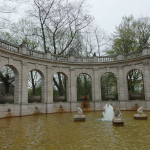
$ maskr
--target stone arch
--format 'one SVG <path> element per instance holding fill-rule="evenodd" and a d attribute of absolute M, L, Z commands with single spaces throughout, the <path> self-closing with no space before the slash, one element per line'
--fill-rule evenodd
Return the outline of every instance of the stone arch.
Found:
<path fill-rule="evenodd" d="M 86 70 L 82 70 L 84 71 L 77 71 L 76 74 L 76 78 L 81 74 L 88 74 L 86 75 L 90 76 L 91 80 L 93 80 L 93 72 Z"/>
<path fill-rule="evenodd" d="M 64 102 L 68 101 L 68 92 L 69 94 L 68 89 L 68 77 L 66 73 L 65 75 L 65 73 L 61 71 L 59 72 L 60 71 L 56 72 L 53 74 L 53 101 L 56 102 L 62 101 Z"/>
<path fill-rule="evenodd" d="M 57 73 L 61 73 L 62 74 L 68 79 L 68 75 L 65 73 L 61 71 L 57 71 L 53 72 L 53 75 Z"/>
<path fill-rule="evenodd" d="M 122 67 L 123 74 L 123 78 L 124 92 L 125 95 L 124 96 L 125 100 L 129 100 L 128 84 L 127 78 L 127 74 L 132 70 L 136 69 L 140 71 L 143 75 L 144 79 L 145 77 L 144 71 L 143 68 L 144 70 L 143 64 L 139 64 L 137 65 L 126 65 Z"/>
<path fill-rule="evenodd" d="M 45 77 L 42 71 L 38 69 L 31 69 L 28 73 L 28 103 L 39 102 L 44 102 L 44 91 L 45 87 L 44 89 L 45 83 Z"/>
<path fill-rule="evenodd" d="M 29 72 L 33 70 L 37 71 L 41 76 L 43 78 L 45 78 L 45 75 L 42 70 L 33 68 L 31 69 L 29 69 L 28 72 Z"/>
<path fill-rule="evenodd" d="M 77 88 L 76 86 L 77 90 L 77 101 L 92 101 L 92 78 L 89 74 L 85 73 L 79 73 L 76 79 L 77 84 L 76 82 Z"/>
<path fill-rule="evenodd" d="M 14 71 L 15 75 L 18 75 L 19 74 L 18 70 L 15 66 L 11 65 L 4 65 L 9 67 Z"/>
<path fill-rule="evenodd" d="M 143 100 L 145 99 L 144 84 L 144 75 L 140 69 L 130 69 L 127 73 L 126 75 L 128 88 L 128 96 L 129 100 Z"/>
<path fill-rule="evenodd" d="M 3 69 L 3 73 L 1 74 L 3 77 L 4 81 L 1 80 L 1 94 L 0 98 L 2 103 L 17 103 L 19 102 L 19 98 L 18 94 L 19 90 L 19 74 L 18 70 L 15 66 L 7 64 L 5 65 L 2 67 L 2 65 L 0 70 L 2 71 Z M 2 85 L 4 86 L 2 89 Z M 5 80 L 5 84 L 4 82 Z M 2 91 L 3 89 L 3 93 Z M 2 80 L 2 77 L 1 78 Z"/>
<path fill-rule="evenodd" d="M 100 80 L 101 84 L 101 94 L 102 100 L 118 100 L 118 83 L 116 75 L 112 72 L 106 72 L 101 76 Z"/>
<path fill-rule="evenodd" d="M 102 76 L 106 73 L 110 73 L 114 74 L 117 79 L 118 79 L 118 72 L 117 68 L 113 69 L 104 69 L 100 74 L 100 80 Z"/>
<path fill-rule="evenodd" d="M 135 70 L 139 70 L 144 76 L 144 70 L 143 69 L 145 68 L 143 68 L 139 65 L 140 66 L 136 65 L 131 65 L 131 67 L 130 65 L 126 71 L 126 76 L 130 71 Z"/>

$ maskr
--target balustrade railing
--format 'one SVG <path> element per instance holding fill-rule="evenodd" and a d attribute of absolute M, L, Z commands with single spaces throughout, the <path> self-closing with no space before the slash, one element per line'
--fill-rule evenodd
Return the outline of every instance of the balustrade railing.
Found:
<path fill-rule="evenodd" d="M 144 55 L 149 55 L 150 53 L 149 54 L 146 50 L 142 55 L 142 52 L 131 53 L 127 55 L 105 56 L 96 57 L 98 56 L 88 57 L 78 57 L 72 56 L 58 55 L 53 54 L 49 53 L 45 54 L 45 53 L 40 51 L 30 50 L 26 49 L 25 47 L 17 46 L 6 41 L 0 39 L 0 47 L 5 49 L 11 51 L 24 54 L 38 58 L 46 59 L 54 61 L 67 62 L 85 63 L 100 62 L 98 63 L 105 62 L 111 62 L 121 60 L 126 60 L 140 57 Z"/>
<path fill-rule="evenodd" d="M 68 62 L 68 56 L 61 55 L 57 55 L 53 54 L 51 56 L 51 60 L 56 61 Z"/>
<path fill-rule="evenodd" d="M 75 62 L 86 62 L 84 63 L 89 62 L 93 62 L 93 57 L 75 57 Z"/>
<path fill-rule="evenodd" d="M 40 58 L 44 58 L 44 52 L 36 51 L 31 50 L 27 50 L 27 53 L 25 54 L 35 57 Z"/>
<path fill-rule="evenodd" d="M 116 56 L 100 56 L 102 57 L 98 57 L 98 62 L 107 62 L 116 61 Z"/>
<path fill-rule="evenodd" d="M 19 46 L 17 46 L 13 44 L 9 43 L 6 41 L 0 39 L 0 47 L 6 49 L 10 51 L 17 52 L 19 52 Z"/>

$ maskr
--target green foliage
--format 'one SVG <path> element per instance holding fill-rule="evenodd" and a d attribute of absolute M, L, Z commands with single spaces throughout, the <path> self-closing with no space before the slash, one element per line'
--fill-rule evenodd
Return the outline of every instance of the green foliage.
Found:
<path fill-rule="evenodd" d="M 133 70 L 129 72 L 127 76 L 128 84 L 128 89 L 130 94 L 143 94 L 144 90 L 143 76 L 141 72 L 138 70 Z"/>
<path fill-rule="evenodd" d="M 40 87 L 36 87 L 35 90 L 35 94 L 33 95 L 33 93 L 32 89 L 28 89 L 28 96 L 36 96 L 40 96 L 41 94 L 41 85 Z"/>
<path fill-rule="evenodd" d="M 145 99 L 144 92 L 144 86 L 143 77 L 142 73 L 138 70 L 132 70 L 128 73 L 127 78 L 128 84 L 129 98 L 130 100 L 139 99 Z"/>
<path fill-rule="evenodd" d="M 106 73 L 102 76 L 101 81 L 101 86 L 102 100 L 110 100 L 108 99 L 114 100 L 118 100 L 117 84 L 117 80 L 113 73 Z"/>
<path fill-rule="evenodd" d="M 108 51 L 105 52 L 109 55 L 127 54 L 133 52 L 137 52 L 142 51 L 143 48 L 149 46 L 150 44 L 149 37 L 150 39 L 150 18 L 148 17 L 142 17 L 138 19 L 136 19 L 132 16 L 128 16 L 130 17 L 123 17 L 122 20 L 121 24 L 117 27 L 116 26 L 116 31 L 112 36 L 112 49 Z"/>
<path fill-rule="evenodd" d="M 79 101 L 86 100 L 91 101 L 92 99 L 92 81 L 90 76 L 86 74 L 80 74 L 77 78 L 77 100 Z"/>

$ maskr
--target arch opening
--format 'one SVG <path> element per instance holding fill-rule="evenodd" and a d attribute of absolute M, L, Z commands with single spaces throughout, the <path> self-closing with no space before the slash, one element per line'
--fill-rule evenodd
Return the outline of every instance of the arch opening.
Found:
<path fill-rule="evenodd" d="M 128 90 L 129 100 L 135 100 L 140 99 L 138 100 L 143 100 L 145 99 L 144 88 L 144 84 L 143 75 L 139 70 L 135 69 L 133 70 L 132 70 L 127 74 Z"/>
<path fill-rule="evenodd" d="M 43 79 L 41 74 L 40 71 L 36 70 L 31 70 L 28 74 L 28 103 L 31 103 L 35 102 L 39 103 L 42 102 L 42 85 Z"/>
<path fill-rule="evenodd" d="M 90 76 L 89 75 L 85 73 L 82 73 L 78 75 L 77 80 L 77 101 L 92 101 L 92 80 Z"/>
<path fill-rule="evenodd" d="M 63 101 L 61 102 L 66 102 L 67 100 L 67 77 L 64 73 L 58 72 L 54 74 L 53 77 L 53 101 L 56 102 Z"/>
<path fill-rule="evenodd" d="M 7 65 L 3 67 L 0 71 L 0 104 L 10 103 L 8 104 L 14 103 L 14 98 L 15 92 L 14 92 L 16 87 L 15 84 L 16 86 L 15 79 L 16 75 L 16 71 L 14 71 L 13 67 Z"/>
<path fill-rule="evenodd" d="M 117 79 L 113 73 L 109 72 L 104 74 L 103 74 L 101 78 L 101 87 L 102 99 L 103 101 L 108 100 L 118 100 L 118 96 L 117 83 Z"/>

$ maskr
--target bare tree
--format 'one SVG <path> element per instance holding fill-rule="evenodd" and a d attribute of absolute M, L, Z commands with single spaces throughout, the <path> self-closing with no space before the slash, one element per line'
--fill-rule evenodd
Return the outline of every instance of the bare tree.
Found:
<path fill-rule="evenodd" d="M 54 7 L 54 5 L 57 0 L 33 0 L 33 8 L 34 9 L 30 10 L 30 16 L 31 16 L 36 19 L 39 24 L 39 26 L 41 30 L 41 34 L 37 35 L 41 37 L 43 42 L 43 46 L 45 53 L 47 52 L 46 39 L 45 26 L 47 22 L 47 18 L 48 19 L 53 7 Z"/>
<path fill-rule="evenodd" d="M 11 5 L 13 4 L 12 3 L 16 1 L 14 0 L 2 0 L 0 3 L 0 29 L 5 29 L 6 28 L 6 24 L 7 26 L 9 22 L 10 24 L 10 15 L 16 11 L 16 7 Z"/>
<path fill-rule="evenodd" d="M 103 30 L 96 26 L 90 26 L 84 33 L 83 40 L 84 38 L 85 52 L 88 55 L 95 53 L 99 55 L 97 56 L 101 56 L 102 50 L 106 49 L 105 48 L 108 44 L 109 37 Z"/>
<path fill-rule="evenodd" d="M 137 40 L 138 38 L 138 47 L 139 45 L 138 50 L 144 49 L 142 48 L 150 46 L 150 17 L 142 17 L 136 20 L 138 21 L 134 22 L 136 23 L 136 31 L 134 32 L 138 33 L 136 35 Z"/>
<path fill-rule="evenodd" d="M 106 34 L 104 31 L 97 27 L 94 29 L 94 34 L 96 45 L 96 54 L 97 52 L 100 57 L 103 49 L 104 50 L 106 47 L 107 45 L 108 47 L 109 40 L 109 36 L 107 35 Z"/>
<path fill-rule="evenodd" d="M 55 74 L 53 78 L 54 86 L 54 88 L 58 90 L 60 96 L 64 96 L 66 92 L 66 76 L 63 74 L 59 72 L 60 73 Z"/>
<path fill-rule="evenodd" d="M 44 52 L 45 51 L 46 52 L 48 47 L 54 54 L 66 54 L 67 51 L 72 50 L 75 48 L 78 42 L 74 42 L 77 41 L 77 34 L 91 23 L 91 19 L 90 15 L 86 14 L 84 11 L 84 0 L 82 2 L 78 3 L 73 2 L 71 3 L 67 1 L 61 0 L 34 0 L 33 7 L 34 5 L 34 10 L 30 11 L 30 16 L 36 18 L 39 23 L 39 27 L 41 28 L 41 35 L 40 35 L 43 41 Z"/>
<path fill-rule="evenodd" d="M 39 72 L 35 70 L 31 70 L 29 73 L 28 82 L 28 86 L 31 90 L 32 88 L 32 95 L 35 96 L 36 94 L 36 88 L 41 86 L 41 77 L 39 73 L 37 73 Z"/>

